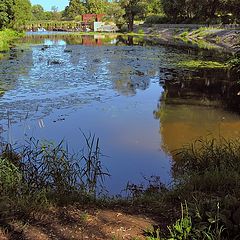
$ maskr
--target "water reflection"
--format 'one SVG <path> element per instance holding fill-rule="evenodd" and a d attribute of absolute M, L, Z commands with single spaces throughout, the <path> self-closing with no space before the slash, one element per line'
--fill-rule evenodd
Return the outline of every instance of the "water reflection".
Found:
<path fill-rule="evenodd" d="M 51 33 L 47 32 L 44 34 L 35 34 L 37 33 L 31 34 L 32 33 L 27 34 L 24 38 L 20 40 L 20 42 L 34 44 L 47 44 L 48 40 L 52 46 L 51 42 L 55 42 L 58 46 L 59 42 L 61 44 L 75 45 L 74 44 L 89 46 L 113 45 L 117 44 L 118 40 L 117 39 L 117 35 L 114 34 L 110 35 L 101 35 L 97 34 L 91 35 L 80 35 L 69 33 L 68 35 L 67 33 L 61 34 L 55 32 Z"/>
<path fill-rule="evenodd" d="M 167 103 L 179 103 L 183 104 L 187 101 L 187 104 L 202 105 L 208 106 L 225 107 L 228 109 L 231 109 L 240 113 L 240 98 L 239 94 L 240 90 L 239 77 L 236 73 L 233 73 L 228 70 L 220 69 L 208 69 L 192 70 L 170 69 L 161 69 L 162 74 L 161 78 L 161 82 L 164 86 L 166 90 L 165 101 Z"/>
<path fill-rule="evenodd" d="M 223 136 L 227 138 L 240 138 L 240 118 L 239 114 L 223 110 L 226 109 L 232 109 L 236 112 L 240 112 L 240 96 L 237 94 L 240 90 L 240 86 L 236 80 L 236 76 L 232 76 L 229 72 L 222 70 L 212 70 L 206 69 L 195 71 L 186 70 L 182 71 L 178 69 L 168 70 L 166 75 L 166 69 L 161 69 L 165 74 L 161 77 L 161 82 L 164 86 L 165 91 L 161 98 L 161 102 L 158 106 L 158 109 L 154 112 L 154 116 L 160 121 L 160 131 L 162 138 L 163 148 L 168 152 L 180 148 L 185 144 L 192 142 L 198 138 L 207 136 L 216 137 Z"/>
<path fill-rule="evenodd" d="M 0 100 L 0 124 L 4 130 L 2 134 L 4 138 L 14 142 L 33 136 L 39 139 L 48 139 L 58 143 L 64 138 L 74 150 L 78 150 L 82 144 L 80 128 L 85 131 L 95 133 L 100 139 L 103 153 L 111 157 L 106 160 L 106 166 L 113 177 L 107 183 L 111 192 L 118 193 L 123 189 L 128 180 L 137 183 L 142 180 L 142 176 L 159 175 L 164 182 L 170 181 L 171 159 L 170 151 L 195 138 L 210 133 L 231 136 L 239 136 L 239 116 L 225 110 L 222 106 L 238 106 L 239 100 L 235 94 L 238 89 L 228 72 L 199 71 L 181 71 L 174 66 L 181 60 L 204 59 L 224 59 L 225 55 L 218 55 L 208 56 L 206 51 L 168 46 L 154 46 L 142 47 L 146 42 L 140 38 L 110 36 L 83 36 L 59 35 L 27 36 L 22 44 L 11 52 L 10 57 L 0 61 L 0 86 L 3 90 Z"/>

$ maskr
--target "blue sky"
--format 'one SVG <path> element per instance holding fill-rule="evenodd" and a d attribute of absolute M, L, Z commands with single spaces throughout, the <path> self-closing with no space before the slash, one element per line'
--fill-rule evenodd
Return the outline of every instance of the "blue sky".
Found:
<path fill-rule="evenodd" d="M 63 10 L 68 4 L 69 0 L 30 0 L 32 4 L 33 5 L 38 4 L 42 5 L 45 10 L 51 10 L 52 5 L 53 6 L 57 6 L 59 10 Z"/>

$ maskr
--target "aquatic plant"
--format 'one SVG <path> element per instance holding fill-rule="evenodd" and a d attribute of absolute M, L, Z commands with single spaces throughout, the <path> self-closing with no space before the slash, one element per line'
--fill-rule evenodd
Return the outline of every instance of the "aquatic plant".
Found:
<path fill-rule="evenodd" d="M 180 61 L 177 65 L 177 67 L 185 68 L 190 69 L 199 68 L 210 69 L 223 68 L 227 68 L 227 65 L 224 63 L 222 63 L 214 61 L 210 61 L 196 60 L 188 60 L 184 61 Z"/>

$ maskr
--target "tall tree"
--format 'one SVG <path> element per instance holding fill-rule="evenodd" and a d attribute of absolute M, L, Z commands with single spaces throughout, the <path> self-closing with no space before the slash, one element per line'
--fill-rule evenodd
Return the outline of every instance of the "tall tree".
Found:
<path fill-rule="evenodd" d="M 9 25 L 13 18 L 13 0 L 1 0 L 0 5 L 0 28 L 7 27 Z"/>
<path fill-rule="evenodd" d="M 70 0 L 69 3 L 69 4 L 65 9 L 63 15 L 65 17 L 70 19 L 74 19 L 76 16 L 81 15 L 87 12 L 87 10 L 85 6 L 85 3 L 79 0 Z"/>
<path fill-rule="evenodd" d="M 9 27 L 18 28 L 25 24 L 26 21 L 30 20 L 32 16 L 31 9 L 31 4 L 29 0 L 1 0 L 0 5 L 0 26 L 1 28 L 5 27 Z"/>
<path fill-rule="evenodd" d="M 33 5 L 31 11 L 32 11 L 33 19 L 36 20 L 41 20 L 45 19 L 45 15 L 43 7 L 39 4 L 35 5 Z"/>
<path fill-rule="evenodd" d="M 89 13 L 99 14 L 106 13 L 107 5 L 107 4 L 106 0 L 87 0 L 86 2 L 86 6 L 88 10 L 88 14 Z"/>
<path fill-rule="evenodd" d="M 124 10 L 120 5 L 118 2 L 111 2 L 110 4 L 109 2 L 106 11 L 106 16 L 105 18 L 110 21 L 114 22 L 118 27 L 119 28 L 121 29 L 122 25 L 125 23 L 125 19 L 122 17 L 125 15 L 125 11 Z"/>
<path fill-rule="evenodd" d="M 147 0 L 147 14 L 151 15 L 156 14 L 164 15 L 163 7 L 162 5 L 162 1 L 160 0 Z"/>
<path fill-rule="evenodd" d="M 125 13 L 124 18 L 125 18 L 128 25 L 128 29 L 129 31 L 133 31 L 134 20 L 137 16 L 140 17 L 144 16 L 144 15 L 146 12 L 147 2 L 144 0 L 120 0 L 120 3 L 122 7 L 125 11 Z"/>
<path fill-rule="evenodd" d="M 14 11 L 13 21 L 12 26 L 15 28 L 19 28 L 24 25 L 27 21 L 31 19 L 32 15 L 31 10 L 31 4 L 29 0 L 14 0 L 13 13 Z"/>
<path fill-rule="evenodd" d="M 54 20 L 60 21 L 58 20 L 60 20 L 62 16 L 61 12 L 58 11 L 58 7 L 56 6 L 52 6 L 51 9 L 51 16 L 52 14 L 51 19 Z"/>

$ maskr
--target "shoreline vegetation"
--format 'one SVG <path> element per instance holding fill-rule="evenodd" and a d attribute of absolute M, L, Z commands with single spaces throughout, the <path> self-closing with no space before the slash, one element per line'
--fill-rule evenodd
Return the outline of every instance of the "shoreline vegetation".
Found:
<path fill-rule="evenodd" d="M 104 187 L 104 178 L 110 175 L 102 166 L 99 139 L 94 136 L 85 136 L 87 149 L 79 155 L 71 155 L 62 142 L 57 145 L 50 143 L 31 139 L 22 147 L 3 144 L 0 161 L 0 188 L 1 192 L 0 217 L 0 234 L 7 239 L 15 234 L 17 239 L 31 233 L 33 228 L 37 226 L 39 232 L 43 231 L 51 236 L 51 227 L 47 230 L 44 226 L 53 218 L 58 222 L 55 218 L 58 214 L 66 214 L 77 227 L 81 226 L 77 237 L 71 239 L 81 239 L 80 235 L 84 233 L 83 226 L 88 230 L 91 220 L 97 213 L 115 216 L 110 225 L 117 224 L 118 216 L 124 218 L 126 222 L 119 224 L 130 228 L 132 223 L 127 222 L 126 217 L 134 218 L 138 222 L 142 222 L 144 229 L 137 229 L 129 239 L 167 240 L 174 239 L 239 239 L 240 225 L 240 139 L 227 140 L 223 138 L 216 139 L 208 138 L 202 138 L 177 150 L 172 153 L 174 161 L 172 168 L 174 182 L 169 186 L 164 185 L 156 175 L 146 179 L 147 185 L 127 184 L 126 189 L 127 197 L 111 197 L 105 194 L 100 196 L 99 187 Z M 123 239 L 124 231 L 111 233 L 111 227 L 105 229 L 107 235 L 103 238 L 100 237 L 100 230 L 96 233 L 96 228 L 104 222 L 101 222 L 91 230 L 96 234 L 93 239 Z M 67 227 L 67 222 L 62 222 L 60 227 Z"/>
<path fill-rule="evenodd" d="M 5 29 L 0 31 L 0 61 L 2 57 L 3 59 L 4 54 L 5 54 L 9 51 L 11 46 L 14 42 L 16 40 L 24 36 L 25 35 L 24 33 L 20 33 L 14 30 L 10 29 Z"/>

